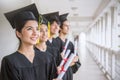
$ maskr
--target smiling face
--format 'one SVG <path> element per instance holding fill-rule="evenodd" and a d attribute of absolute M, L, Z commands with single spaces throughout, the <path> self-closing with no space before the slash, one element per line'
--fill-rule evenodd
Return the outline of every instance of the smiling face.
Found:
<path fill-rule="evenodd" d="M 57 22 L 55 20 L 50 26 L 50 33 L 53 35 L 57 34 L 59 30 L 59 26 Z"/>
<path fill-rule="evenodd" d="M 39 38 L 40 42 L 46 42 L 48 39 L 48 30 L 47 25 L 43 24 L 41 24 L 40 27 L 40 37 Z"/>
<path fill-rule="evenodd" d="M 21 41 L 23 43 L 31 45 L 37 44 L 36 43 L 39 36 L 38 24 L 37 21 L 33 20 L 28 20 L 25 24 L 21 31 L 21 32 L 16 31 L 17 36 Z"/>

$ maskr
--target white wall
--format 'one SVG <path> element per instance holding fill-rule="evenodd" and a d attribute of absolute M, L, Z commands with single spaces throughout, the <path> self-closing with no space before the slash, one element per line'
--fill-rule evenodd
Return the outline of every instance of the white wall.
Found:
<path fill-rule="evenodd" d="M 14 50 L 15 52 L 17 48 L 19 43 L 18 39 L 17 39 L 15 34 L 15 30 L 13 30 L 11 26 L 5 17 L 4 14 L 5 13 L 9 11 L 15 10 L 16 9 L 30 4 L 32 2 L 29 0 L 0 0 L 0 63 L 1 65 L 1 61 L 3 57 L 14 52 Z"/>

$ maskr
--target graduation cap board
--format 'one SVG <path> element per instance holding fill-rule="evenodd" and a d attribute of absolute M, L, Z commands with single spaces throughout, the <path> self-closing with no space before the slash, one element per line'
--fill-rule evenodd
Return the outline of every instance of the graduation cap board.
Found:
<path fill-rule="evenodd" d="M 32 5 L 29 5 L 25 7 L 19 9 L 6 13 L 5 12 L 5 16 L 8 20 L 14 29 L 15 28 L 21 27 L 23 26 L 18 26 L 25 21 L 30 20 L 37 20 L 38 22 L 39 14 L 39 13 L 37 9 L 35 4 L 30 4 Z"/>
<path fill-rule="evenodd" d="M 59 16 L 60 22 L 62 23 L 67 20 L 67 17 L 69 13 L 65 13 L 67 14 L 63 14 Z"/>
<path fill-rule="evenodd" d="M 39 16 L 39 20 L 40 24 L 44 24 L 48 26 L 48 22 L 49 22 L 45 17 L 40 14 Z"/>
<path fill-rule="evenodd" d="M 59 25 L 59 12 L 51 12 L 53 13 L 43 14 L 43 15 L 50 23 L 54 21 L 56 21 Z"/>

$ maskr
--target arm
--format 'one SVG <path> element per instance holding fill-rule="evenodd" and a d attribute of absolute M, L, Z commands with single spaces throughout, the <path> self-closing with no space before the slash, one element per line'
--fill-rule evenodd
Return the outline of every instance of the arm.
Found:
<path fill-rule="evenodd" d="M 73 61 L 71 65 L 71 66 L 73 73 L 76 73 L 81 65 L 78 54 L 76 54 L 76 56 Z M 74 53 L 74 46 L 72 42 L 71 43 L 71 53 Z"/>
<path fill-rule="evenodd" d="M 3 58 L 1 66 L 0 79 L 1 80 L 19 80 L 17 76 L 18 75 L 16 69 L 15 71 L 15 67 L 13 67 L 13 66 L 7 58 Z"/>
<path fill-rule="evenodd" d="M 75 73 L 76 73 L 81 65 L 80 61 L 78 60 L 76 63 L 75 61 L 71 67 L 74 74 Z"/>

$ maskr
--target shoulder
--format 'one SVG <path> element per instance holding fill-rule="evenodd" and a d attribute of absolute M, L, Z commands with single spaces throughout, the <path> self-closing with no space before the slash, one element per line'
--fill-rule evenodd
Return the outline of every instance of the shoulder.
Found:
<path fill-rule="evenodd" d="M 3 62 L 7 62 L 14 63 L 14 61 L 16 61 L 18 57 L 18 52 L 17 51 L 13 53 L 4 57 L 2 61 Z"/>
<path fill-rule="evenodd" d="M 61 41 L 60 37 L 56 37 L 55 40 L 57 42 L 61 42 Z"/>
<path fill-rule="evenodd" d="M 49 52 L 54 53 L 58 53 L 59 51 L 59 49 L 58 48 L 53 46 L 53 47 L 48 46 L 47 49 Z"/>
<path fill-rule="evenodd" d="M 18 56 L 18 52 L 17 51 L 13 53 L 4 57 L 4 59 L 9 59 L 9 60 L 13 59 Z"/>

